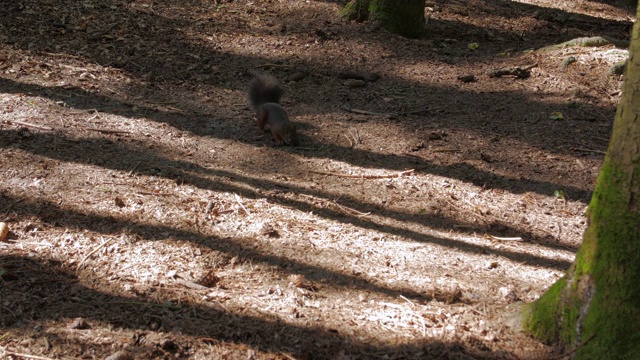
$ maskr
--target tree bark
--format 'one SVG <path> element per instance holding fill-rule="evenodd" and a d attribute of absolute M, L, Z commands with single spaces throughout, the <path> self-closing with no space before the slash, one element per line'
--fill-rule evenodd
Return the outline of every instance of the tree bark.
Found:
<path fill-rule="evenodd" d="M 575 359 L 640 359 L 640 96 L 640 28 L 636 22 L 633 30 L 629 58 L 627 62 L 622 98 L 617 110 L 609 146 L 587 214 L 589 224 L 574 263 L 562 279 L 557 282 L 535 303 L 530 307 L 525 319 L 525 327 L 537 338 L 550 343 L 559 343 L 568 351 L 575 351 Z"/>
<path fill-rule="evenodd" d="M 424 16 L 425 0 L 351 0 L 341 11 L 342 15 L 350 20 L 355 20 L 359 22 L 366 21 L 378 21 L 382 27 L 391 32 L 410 38 L 416 38 L 420 36 L 424 33 L 424 27 L 425 23 Z"/>

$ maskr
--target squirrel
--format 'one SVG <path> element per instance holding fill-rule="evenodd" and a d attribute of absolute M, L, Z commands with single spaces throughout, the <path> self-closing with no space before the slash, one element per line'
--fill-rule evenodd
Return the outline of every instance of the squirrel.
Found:
<path fill-rule="evenodd" d="M 248 93 L 249 100 L 256 113 L 260 133 L 264 132 L 265 127 L 268 127 L 277 145 L 281 145 L 285 144 L 292 146 L 298 146 L 300 143 L 294 123 L 290 121 L 287 111 L 280 105 L 280 99 L 284 91 L 276 78 L 269 75 L 257 74 L 251 84 Z"/>

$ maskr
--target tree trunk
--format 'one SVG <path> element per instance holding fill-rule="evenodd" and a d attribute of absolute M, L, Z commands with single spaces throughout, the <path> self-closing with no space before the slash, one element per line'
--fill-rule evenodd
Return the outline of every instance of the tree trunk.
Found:
<path fill-rule="evenodd" d="M 425 0 L 351 0 L 341 11 L 342 15 L 350 20 L 363 21 L 378 21 L 382 27 L 393 33 L 412 38 L 416 38 L 420 36 L 424 33 L 424 26 L 425 22 L 424 17 Z"/>
<path fill-rule="evenodd" d="M 636 22 L 633 30 L 629 59 L 627 63 L 622 98 L 617 110 L 611 139 L 587 214 L 589 224 L 574 263 L 562 279 L 556 283 L 535 303 L 531 306 L 525 320 L 525 326 L 532 334 L 543 341 L 559 343 L 568 351 L 575 351 L 575 359 L 640 359 L 640 96 L 640 28 Z"/>

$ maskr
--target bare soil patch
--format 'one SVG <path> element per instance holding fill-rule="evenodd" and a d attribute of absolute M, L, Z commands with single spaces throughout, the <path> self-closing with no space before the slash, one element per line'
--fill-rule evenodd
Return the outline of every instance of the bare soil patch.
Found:
<path fill-rule="evenodd" d="M 0 358 L 101 359 L 544 359 L 560 355 L 556 349 L 541 344 L 519 331 L 517 315 L 522 304 L 533 302 L 570 267 L 586 226 L 584 215 L 607 145 L 621 86 L 621 76 L 607 74 L 607 69 L 627 55 L 615 46 L 567 47 L 542 52 L 530 51 L 579 37 L 606 36 L 627 41 L 633 13 L 622 1 L 488 1 L 427 2 L 429 35 L 417 40 L 398 38 L 371 24 L 348 23 L 338 18 L 338 2 L 320 1 L 23 0 L 4 3 L 0 14 L 0 219 L 12 230 L 0 247 Z M 252 69 L 278 76 L 286 90 L 284 103 L 303 140 L 301 148 L 275 147 L 269 136 L 260 136 L 245 94 Z M 488 77 L 490 69 L 530 66 L 530 77 Z M 378 74 L 380 78 L 357 87 L 342 76 L 350 71 Z M 576 60 L 567 67 L 559 67 L 569 56 Z M 473 75 L 476 81 L 459 81 L 463 75 Z M 363 110 L 373 114 L 346 112 L 344 108 Z"/>

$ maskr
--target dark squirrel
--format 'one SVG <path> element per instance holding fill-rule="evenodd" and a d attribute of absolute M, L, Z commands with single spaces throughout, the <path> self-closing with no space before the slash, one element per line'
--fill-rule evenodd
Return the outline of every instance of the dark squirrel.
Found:
<path fill-rule="evenodd" d="M 300 143 L 294 123 L 290 121 L 287 111 L 280 105 L 280 99 L 284 91 L 276 78 L 269 75 L 260 74 L 255 77 L 250 86 L 248 93 L 250 102 L 256 113 L 258 125 L 261 133 L 268 127 L 277 145 L 287 144 L 291 146 L 298 146 Z"/>

